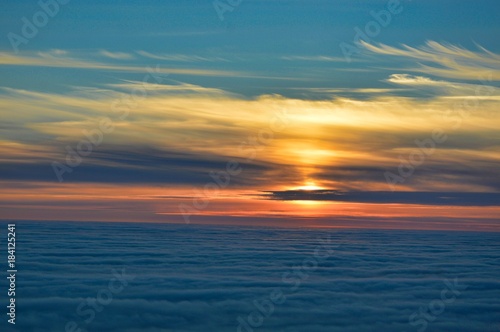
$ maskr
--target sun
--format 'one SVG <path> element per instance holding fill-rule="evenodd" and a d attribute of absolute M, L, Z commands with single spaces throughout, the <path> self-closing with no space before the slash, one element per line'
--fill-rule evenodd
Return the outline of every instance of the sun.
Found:
<path fill-rule="evenodd" d="M 320 190 L 324 188 L 314 185 L 304 185 L 306 186 L 302 186 L 295 189 L 300 190 L 304 190 L 309 191 Z"/>
<path fill-rule="evenodd" d="M 325 188 L 317 185 L 316 184 L 316 183 L 312 181 L 308 181 L 302 186 L 301 186 L 293 188 L 293 190 L 301 190 L 308 191 L 321 190 Z"/>
<path fill-rule="evenodd" d="M 292 188 L 292 190 L 308 191 L 312 191 L 325 189 L 325 188 L 318 185 L 313 181 L 307 181 L 301 186 Z M 324 204 L 324 202 L 313 200 L 295 200 L 297 201 L 293 201 L 293 203 L 298 205 L 305 206 L 315 206 L 319 205 Z"/>

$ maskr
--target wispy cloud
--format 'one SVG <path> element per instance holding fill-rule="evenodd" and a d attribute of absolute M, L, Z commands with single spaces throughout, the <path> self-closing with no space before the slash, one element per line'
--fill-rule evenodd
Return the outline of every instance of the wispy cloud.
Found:
<path fill-rule="evenodd" d="M 382 94 L 388 94 L 392 92 L 401 91 L 401 88 L 319 88 L 302 87 L 298 88 L 288 88 L 291 90 L 295 90 L 314 93 L 330 95 L 345 95 L 354 94 L 365 95 L 371 97 Z"/>
<path fill-rule="evenodd" d="M 87 60 L 83 60 L 71 57 L 65 56 L 65 54 L 59 54 L 39 52 L 35 55 L 16 55 L 6 52 L 0 52 L 0 65 L 17 66 L 32 66 L 47 67 L 70 68 L 81 69 L 104 70 L 114 71 L 137 72 L 143 73 L 147 70 L 147 65 L 143 66 L 132 65 L 128 66 L 124 65 L 116 65 Z M 157 68 L 155 71 L 161 74 L 177 74 L 184 75 L 207 76 L 242 77 L 251 75 L 238 72 L 222 70 L 194 69 L 167 68 Z"/>
<path fill-rule="evenodd" d="M 226 31 L 222 29 L 215 29 L 209 30 L 205 29 L 203 30 L 179 31 L 164 31 L 158 32 L 148 33 L 148 36 L 172 37 L 181 37 L 202 36 L 220 34 L 224 33 Z"/>
<path fill-rule="evenodd" d="M 415 76 L 407 74 L 392 74 L 387 80 L 387 82 L 398 84 L 407 85 L 441 85 L 445 84 L 449 86 L 450 82 L 433 80 L 429 78 L 420 76 Z"/>
<path fill-rule="evenodd" d="M 134 59 L 134 57 L 132 54 L 123 52 L 113 52 L 105 50 L 102 50 L 98 53 L 101 55 L 112 59 L 121 60 L 127 60 Z"/>
<path fill-rule="evenodd" d="M 147 72 L 149 68 L 157 74 L 172 74 L 196 76 L 221 77 L 244 78 L 252 79 L 275 80 L 285 81 L 296 80 L 300 81 L 305 79 L 291 76 L 273 76 L 251 71 L 238 71 L 200 68 L 201 64 L 196 68 L 186 68 L 172 67 L 172 64 L 168 67 L 161 66 L 158 62 L 155 63 L 156 67 L 152 69 L 150 61 L 143 63 L 136 61 L 132 64 L 115 64 L 79 58 L 71 56 L 69 52 L 58 50 L 58 52 L 53 51 L 45 52 L 27 53 L 16 55 L 6 52 L 0 52 L 0 66 L 25 66 L 44 67 L 65 68 L 93 70 L 101 70 L 125 72 L 143 73 Z M 197 56 L 182 55 L 160 56 L 154 55 L 150 53 L 140 51 L 139 55 L 160 61 L 180 61 L 189 62 L 212 61 L 227 61 L 226 59 L 217 57 L 213 58 L 205 58 Z M 131 54 L 109 53 L 106 57 L 113 60 L 125 60 Z M 97 56 L 105 56 L 102 52 L 94 53 L 87 53 L 83 52 L 79 57 L 86 57 L 91 59 Z"/>
<path fill-rule="evenodd" d="M 83 139 L 83 130 L 92 130 L 102 116 L 112 118 L 117 129 L 105 137 L 109 152 L 124 146 L 137 149 L 148 147 L 156 151 L 181 151 L 215 160 L 247 157 L 246 152 L 253 150 L 252 138 L 258 139 L 260 131 L 270 127 L 270 121 L 275 114 L 284 114 L 287 126 L 265 144 L 257 144 L 255 162 L 272 166 L 264 173 L 247 172 L 240 180 L 250 187 L 265 183 L 274 187 L 298 187 L 308 179 L 317 179 L 324 187 L 346 190 L 387 190 L 387 185 L 382 174 L 386 170 L 399 165 L 399 156 L 408 155 L 416 148 L 414 140 L 427 138 L 435 128 L 441 128 L 451 135 L 445 145 L 437 146 L 434 156 L 420 167 L 418 176 L 404 184 L 401 190 L 461 190 L 490 191 L 500 189 L 500 184 L 495 178 L 495 172 L 500 156 L 497 150 L 498 141 L 493 134 L 498 128 L 499 116 L 497 103 L 485 100 L 478 101 L 479 108 L 467 115 L 467 126 L 454 130 L 453 123 L 445 115 L 454 108 L 456 101 L 448 94 L 423 101 L 405 97 L 387 96 L 367 99 L 339 98 L 332 100 L 299 100 L 275 95 L 246 99 L 219 89 L 179 82 L 171 84 L 153 85 L 131 80 L 125 80 L 96 90 L 79 88 L 72 94 L 56 94 L 4 88 L 4 94 L 0 95 L 0 115 L 9 121 L 9 130 L 0 130 L 1 139 L 10 142 L 3 158 L 19 159 L 19 155 L 27 155 L 33 151 L 46 151 L 49 145 L 54 161 L 65 157 L 65 146 Z M 119 119 L 110 106 L 126 92 L 140 88 L 149 92 L 146 97 L 137 99 L 127 119 Z M 408 76 L 393 76 L 395 82 L 438 84 L 423 78 Z M 18 177 L 33 177 L 37 172 L 17 168 Z M 97 153 L 85 160 L 97 167 L 102 161 Z M 6 166 L 5 176 L 12 176 L 13 166 Z M 234 117 L 234 110 L 238 110 L 238 116 Z M 19 150 L 14 154 L 12 146 Z M 162 177 L 163 181 L 168 181 L 169 177 Z M 466 162 L 469 168 L 461 167 Z M 286 169 L 286 177 L 281 173 Z"/>
<path fill-rule="evenodd" d="M 500 96 L 500 89 L 491 85 L 481 84 L 473 84 L 458 82 L 453 82 L 445 80 L 435 80 L 428 77 L 420 76 L 416 76 L 408 74 L 393 74 L 385 81 L 387 82 L 399 85 L 421 89 L 427 89 L 434 94 L 441 95 L 444 97 L 466 98 L 474 98 L 477 100 L 498 100 Z"/>
<path fill-rule="evenodd" d="M 116 89 L 130 90 L 139 89 L 145 90 L 150 92 L 165 93 L 173 93 L 177 94 L 181 93 L 188 93 L 207 94 L 225 96 L 233 95 L 222 89 L 210 88 L 197 85 L 179 82 L 179 84 L 162 84 L 148 83 L 137 81 L 124 80 L 124 83 L 109 84 L 106 86 Z"/>
<path fill-rule="evenodd" d="M 480 80 L 486 80 L 488 79 L 496 81 L 500 80 L 500 55 L 491 52 L 479 46 L 479 51 L 474 52 L 458 46 L 430 41 L 423 46 L 415 48 L 404 44 L 399 47 L 394 47 L 383 44 L 371 44 L 361 40 L 361 45 L 371 52 L 377 54 L 400 57 L 415 60 L 421 61 L 420 68 L 413 68 L 412 70 L 442 77 L 461 79 Z M 433 65 L 423 64 L 428 63 Z"/>
<path fill-rule="evenodd" d="M 281 58 L 282 60 L 297 61 L 309 61 L 328 62 L 345 62 L 345 58 L 341 57 L 336 57 L 321 55 L 318 55 L 314 56 L 282 56 Z"/>
<path fill-rule="evenodd" d="M 144 57 L 157 60 L 179 62 L 199 62 L 206 61 L 210 62 L 215 61 L 228 61 L 227 59 L 220 57 L 209 57 L 193 55 L 179 54 L 155 54 L 141 50 L 135 52 Z"/>

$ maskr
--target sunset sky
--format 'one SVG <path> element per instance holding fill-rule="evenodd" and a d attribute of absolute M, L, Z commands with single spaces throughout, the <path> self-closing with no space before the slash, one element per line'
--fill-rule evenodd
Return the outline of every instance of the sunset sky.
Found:
<path fill-rule="evenodd" d="M 119 1 L 73 1 L 48 8 L 52 15 L 37 15 L 43 8 L 35 1 L 12 2 L 1 11 L 0 75 L 0 220 L 122 221 L 315 227 L 478 230 L 500 231 L 500 4 L 497 0 L 473 1 L 351 1 L 291 1 L 248 0 L 232 6 L 225 1 Z M 32 24 L 46 17 L 46 24 Z"/>

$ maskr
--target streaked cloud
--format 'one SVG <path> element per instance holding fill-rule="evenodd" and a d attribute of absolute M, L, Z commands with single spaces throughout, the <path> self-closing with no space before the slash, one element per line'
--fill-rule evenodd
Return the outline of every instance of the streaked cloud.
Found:
<path fill-rule="evenodd" d="M 374 191 L 368 192 L 356 191 L 316 190 L 290 190 L 286 191 L 275 191 L 261 195 L 269 199 L 277 200 L 300 201 L 322 201 L 345 202 L 370 203 L 381 204 L 402 204 L 425 205 L 464 206 L 500 206 L 500 193 L 449 192 L 425 192 L 421 191 L 417 192 L 382 192 Z"/>
<path fill-rule="evenodd" d="M 474 98 L 478 100 L 497 100 L 500 96 L 500 88 L 491 85 L 483 84 L 473 84 L 454 81 L 439 80 L 435 80 L 428 77 L 420 76 L 416 76 L 408 74 L 392 74 L 386 81 L 390 83 L 422 89 L 430 88 L 435 95 L 439 95 L 460 98 Z"/>
<path fill-rule="evenodd" d="M 179 94 L 186 93 L 209 94 L 224 95 L 229 96 L 231 94 L 221 89 L 203 87 L 198 85 L 191 84 L 179 82 L 179 84 L 158 84 L 145 82 L 135 81 L 125 81 L 124 83 L 108 84 L 107 86 L 114 89 L 121 89 L 130 91 L 139 89 L 144 90 L 149 92 L 166 93 L 174 93 Z"/>
<path fill-rule="evenodd" d="M 101 206 L 100 200 L 117 200 L 107 206 L 123 212 L 115 218 L 130 218 L 126 212 L 128 204 L 137 207 L 142 217 L 152 221 L 179 220 L 178 204 L 201 198 L 189 188 L 203 186 L 213 181 L 211 174 L 223 170 L 229 160 L 237 160 L 244 170 L 208 207 L 193 214 L 203 220 L 217 217 L 278 219 L 282 218 L 316 218 L 318 225 L 328 225 L 328 217 L 343 227 L 351 222 L 341 218 L 351 215 L 384 219 L 384 228 L 398 218 L 423 218 L 428 227 L 440 227 L 429 216 L 461 221 L 460 228 L 476 217 L 487 227 L 494 228 L 490 222 L 498 213 L 498 207 L 480 199 L 483 194 L 500 192 L 497 167 L 500 161 L 498 132 L 500 92 L 492 75 L 483 80 L 468 78 L 470 73 L 495 68 L 498 56 L 485 50 L 474 52 L 444 44 L 430 42 L 421 48 L 365 44 L 374 56 L 364 60 L 371 66 L 340 66 L 335 56 L 273 54 L 206 50 L 190 53 L 162 51 L 68 50 L 56 49 L 12 55 L 7 53 L 0 60 L 5 67 L 30 66 L 89 70 L 84 74 L 106 76 L 95 80 L 73 80 L 64 89 L 16 85 L 7 80 L 0 92 L 0 114 L 4 120 L 0 128 L 0 180 L 8 186 L 24 188 L 11 198 L 7 216 L 28 215 L 22 208 L 24 197 L 48 216 L 57 217 L 55 209 L 42 206 L 52 199 L 54 206 L 67 204 L 67 212 L 77 210 L 81 219 L 90 218 L 93 212 L 85 212 L 91 205 Z M 53 187 L 56 179 L 51 162 L 64 162 L 70 148 L 87 138 L 86 133 L 96 129 L 102 118 L 110 119 L 114 127 L 73 172 L 66 177 L 67 187 Z M 401 162 L 420 147 L 416 143 L 431 137 L 434 130 L 441 130 L 447 137 L 404 183 L 397 185 L 398 194 L 385 193 L 389 189 L 384 173 L 397 170 Z M 319 194 L 306 193 L 300 198 L 290 191 L 305 187 L 328 188 L 329 200 L 319 201 Z M 140 75 L 154 62 L 169 64 L 152 68 L 162 82 L 141 81 Z M 39 188 L 46 186 L 43 201 L 28 194 L 29 185 Z M 384 61 L 392 61 L 397 56 L 397 69 L 383 69 Z M 282 118 L 281 130 L 272 130 L 276 114 Z M 127 116 L 119 117 L 116 102 L 128 111 Z M 428 71 L 423 66 L 414 71 L 415 61 L 435 69 Z M 272 192 L 271 199 L 262 199 L 259 192 Z M 439 74 L 436 70 L 454 71 L 457 76 Z M 381 203 L 393 204 L 390 212 Z M 291 75 L 289 68 L 296 66 L 298 71 Z M 442 206 L 455 206 L 451 212 Z M 70 195 L 77 187 L 80 194 Z M 243 78 L 249 79 L 239 88 Z M 98 199 L 91 198 L 92 189 Z M 362 226 L 370 224 L 365 218 Z M 356 82 L 349 79 L 357 75 Z"/>
<path fill-rule="evenodd" d="M 428 41 L 424 46 L 416 47 L 412 47 L 403 44 L 400 48 L 381 44 L 372 44 L 361 41 L 361 45 L 370 52 L 381 55 L 399 57 L 406 59 L 417 60 L 422 62 L 419 68 L 411 68 L 412 70 L 443 77 L 459 79 L 478 80 L 487 80 L 500 81 L 500 56 L 485 49 L 479 46 L 479 51 L 471 51 L 459 46 L 432 41 Z"/>
<path fill-rule="evenodd" d="M 134 59 L 134 57 L 132 54 L 124 52 L 113 52 L 105 50 L 102 50 L 98 53 L 101 55 L 112 59 L 121 60 L 127 60 Z"/>
<path fill-rule="evenodd" d="M 14 153 L 12 148 L 5 150 L 6 154 L 26 154 L 34 150 L 51 151 L 51 159 L 42 158 L 34 162 L 30 169 L 5 164 L 5 175 L 21 180 L 25 176 L 31 180 L 36 173 L 39 180 L 50 179 L 53 175 L 48 165 L 55 160 L 65 160 L 66 147 L 84 138 L 84 131 L 95 129 L 100 118 L 107 117 L 113 121 L 116 129 L 104 138 L 105 145 L 86 159 L 86 165 L 75 171 L 75 178 L 90 181 L 89 172 L 100 167 L 115 167 L 116 171 L 107 180 L 135 177 L 140 183 L 142 168 L 160 170 L 167 164 L 159 157 L 176 151 L 190 154 L 194 160 L 199 156 L 200 165 L 208 165 L 209 161 L 219 162 L 233 158 L 246 158 L 256 144 L 253 164 L 264 166 L 262 173 L 248 171 L 237 180 L 249 188 L 265 182 L 272 189 L 297 187 L 312 179 L 325 187 L 341 190 L 388 190 L 383 173 L 399 166 L 401 156 L 406 156 L 419 147 L 413 142 L 429 137 L 436 128 L 444 131 L 449 137 L 445 144 L 436 146 L 436 151 L 407 183 L 401 186 L 400 190 L 443 191 L 483 191 L 500 190 L 500 184 L 495 179 L 495 165 L 500 159 L 497 148 L 500 143 L 494 134 L 500 121 L 496 100 L 476 100 L 478 107 L 461 120 L 467 125 L 455 129 L 454 116 L 457 102 L 448 93 L 425 100 L 387 95 L 370 99 L 339 98 L 331 100 L 303 100 L 274 95 L 249 99 L 221 90 L 187 83 L 167 84 L 146 84 L 138 81 L 124 80 L 96 90 L 79 88 L 70 94 L 57 94 L 28 91 L 8 88 L 1 97 L 3 107 L 0 111 L 5 117 L 9 114 L 10 128 L 21 128 L 14 131 L 0 131 L 0 135 L 9 145 L 16 144 L 18 152 Z M 113 103 L 136 89 L 144 89 L 146 95 L 135 99 L 127 118 L 121 120 L 112 107 Z M 135 155 L 136 151 L 146 149 L 150 151 L 158 151 L 153 159 L 143 156 L 149 165 L 140 167 L 130 158 L 114 158 L 113 150 Z M 276 114 L 282 114 L 286 125 L 263 144 L 258 142 L 259 132 L 271 129 L 270 122 Z M 423 78 L 401 75 L 391 77 L 395 83 L 414 84 L 445 84 Z M 184 170 L 179 166 L 177 179 L 194 177 L 188 167 Z M 155 175 L 159 182 L 169 183 L 171 176 Z M 473 169 L 460 167 L 465 160 Z M 10 109 L 21 109 L 15 114 L 11 114 Z M 278 176 L 286 168 L 287 176 Z M 206 166 L 205 174 L 214 169 Z M 234 110 L 238 110 L 238 116 L 234 117 Z"/>
<path fill-rule="evenodd" d="M 302 56 L 297 55 L 293 56 L 282 56 L 281 58 L 282 60 L 297 61 L 306 61 L 331 62 L 345 62 L 345 58 L 341 57 L 335 57 L 323 55 L 307 56 Z"/>
<path fill-rule="evenodd" d="M 147 64 L 143 67 L 135 65 L 129 65 L 131 66 L 109 64 L 95 61 L 76 59 L 78 58 L 64 56 L 60 54 L 47 53 L 39 52 L 35 55 L 16 55 L 4 52 L 0 52 L 0 65 L 13 66 L 34 66 L 49 67 L 66 68 L 85 69 L 100 70 L 119 71 L 143 73 L 147 72 Z M 157 68 L 155 71 L 162 74 L 177 74 L 184 75 L 211 76 L 240 77 L 246 75 L 241 73 L 223 70 L 193 69 L 167 68 Z"/>
<path fill-rule="evenodd" d="M 398 84 L 409 85 L 441 85 L 445 84 L 447 85 L 451 84 L 449 82 L 441 81 L 436 81 L 426 77 L 418 76 L 414 76 L 407 74 L 393 74 L 386 80 L 389 82 Z"/>
<path fill-rule="evenodd" d="M 194 55 L 176 54 L 155 54 L 148 52 L 140 50 L 135 52 L 144 57 L 152 59 L 165 61 L 192 62 L 197 62 L 206 61 L 210 62 L 215 61 L 228 61 L 227 59 L 220 57 L 207 57 Z"/>

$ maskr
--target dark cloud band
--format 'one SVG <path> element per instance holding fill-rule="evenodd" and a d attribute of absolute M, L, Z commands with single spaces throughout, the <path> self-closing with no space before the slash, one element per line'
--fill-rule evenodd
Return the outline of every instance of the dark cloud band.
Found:
<path fill-rule="evenodd" d="M 434 205 L 457 206 L 500 206 L 500 193 L 462 192 L 400 192 L 370 191 L 366 192 L 360 191 L 354 191 L 350 192 L 331 190 L 290 190 L 288 191 L 272 191 L 266 192 L 261 196 L 272 200 L 298 201 L 301 200 L 326 201 L 348 202 L 383 204 L 411 204 Z"/>

